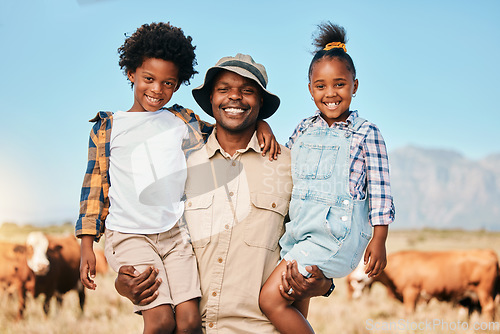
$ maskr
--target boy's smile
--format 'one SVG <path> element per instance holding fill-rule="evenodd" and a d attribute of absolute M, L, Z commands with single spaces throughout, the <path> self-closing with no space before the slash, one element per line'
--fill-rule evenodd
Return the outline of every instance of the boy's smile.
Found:
<path fill-rule="evenodd" d="M 309 86 L 309 90 L 317 107 L 325 120 L 331 127 L 332 123 L 345 121 L 350 113 L 349 109 L 353 94 L 357 91 L 358 84 L 358 80 L 353 78 L 352 74 L 348 69 L 343 61 L 333 58 L 326 58 L 316 63 L 313 68 L 311 75 Z"/>
<path fill-rule="evenodd" d="M 146 58 L 140 67 L 137 68 L 135 72 L 128 72 L 129 80 L 134 84 L 134 103 L 129 112 L 157 111 L 170 101 L 173 94 L 179 87 L 178 68 L 173 62 L 155 58 Z"/>

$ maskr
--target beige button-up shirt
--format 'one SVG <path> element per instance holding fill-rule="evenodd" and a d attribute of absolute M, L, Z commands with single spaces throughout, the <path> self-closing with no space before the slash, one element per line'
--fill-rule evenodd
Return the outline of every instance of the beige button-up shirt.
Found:
<path fill-rule="evenodd" d="M 192 154 L 188 160 L 188 176 L 186 187 L 185 217 L 198 263 L 201 281 L 202 297 L 200 307 L 205 333 L 277 333 L 274 327 L 260 310 L 258 302 L 260 289 L 279 261 L 279 239 L 284 231 L 284 220 L 288 210 L 292 186 L 290 170 L 290 151 L 282 145 L 279 160 L 270 162 L 267 157 L 262 157 L 255 133 L 245 150 L 238 150 L 232 157 L 222 150 L 213 132 L 204 148 Z"/>

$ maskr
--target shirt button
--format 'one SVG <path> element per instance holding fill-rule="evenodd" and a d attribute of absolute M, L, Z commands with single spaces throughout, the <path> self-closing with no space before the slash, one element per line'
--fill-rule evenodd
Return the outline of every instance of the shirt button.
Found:
<path fill-rule="evenodd" d="M 223 259 L 222 258 L 218 258 L 218 262 L 221 263 L 223 262 Z"/>
<path fill-rule="evenodd" d="M 188 207 L 190 207 L 192 206 L 192 202 L 188 202 L 187 206 L 188 204 Z"/>
<path fill-rule="evenodd" d="M 212 296 L 216 297 L 214 296 L 217 296 L 217 294 L 218 293 L 214 292 L 213 291 Z"/>
<path fill-rule="evenodd" d="M 345 222 L 346 220 L 347 222 L 348 218 L 347 216 L 343 216 L 342 215 L 341 220 Z"/>
<path fill-rule="evenodd" d="M 213 323 L 209 323 L 208 326 L 211 328 L 213 328 L 214 324 Z"/>
<path fill-rule="evenodd" d="M 235 193 L 231 192 L 230 191 L 229 196 L 233 196 L 234 194 Z"/>
<path fill-rule="evenodd" d="M 276 203 L 273 202 L 271 206 L 273 207 L 271 208 L 276 208 Z"/>
<path fill-rule="evenodd" d="M 227 229 L 229 229 L 229 225 L 227 223 L 225 226 L 225 229 L 229 230 Z"/>
<path fill-rule="evenodd" d="M 232 163 L 232 166 L 236 166 L 236 162 L 234 160 Z"/>

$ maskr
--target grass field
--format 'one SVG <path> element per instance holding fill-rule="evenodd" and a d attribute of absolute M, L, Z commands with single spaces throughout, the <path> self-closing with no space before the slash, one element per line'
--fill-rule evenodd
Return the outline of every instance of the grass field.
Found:
<path fill-rule="evenodd" d="M 466 313 L 446 303 L 441 303 L 433 300 L 428 304 L 419 304 L 414 315 L 406 317 L 401 303 L 388 297 L 384 287 L 375 283 L 370 293 L 359 300 L 349 301 L 346 296 L 346 282 L 341 279 L 336 281 L 337 288 L 329 298 L 318 297 L 313 299 L 311 303 L 309 319 L 316 333 L 364 334 L 393 333 L 434 333 L 439 334 L 500 333 L 500 307 L 497 307 L 495 323 L 484 323 L 476 313 L 468 320 Z M 66 293 L 62 308 L 58 308 L 54 299 L 51 305 L 51 310 L 48 317 L 42 312 L 42 299 L 28 298 L 25 320 L 15 322 L 17 302 L 5 295 L 0 297 L 0 334 L 28 333 L 53 334 L 64 333 L 121 334 L 142 332 L 142 317 L 132 314 L 130 302 L 117 294 L 113 286 L 115 274 L 111 273 L 96 278 L 98 286 L 97 291 L 88 291 L 84 314 L 79 311 L 77 294 L 74 292 Z M 421 231 L 391 231 L 388 240 L 388 253 L 405 249 L 434 250 L 484 248 L 492 248 L 500 255 L 500 234 L 482 231 L 469 232 L 458 231 L 419 230 Z M 26 236 L 33 228 L 4 224 L 0 229 L 0 239 L 16 242 L 23 242 Z M 71 233 L 73 227 L 68 224 L 46 228 L 45 232 L 53 234 Z"/>

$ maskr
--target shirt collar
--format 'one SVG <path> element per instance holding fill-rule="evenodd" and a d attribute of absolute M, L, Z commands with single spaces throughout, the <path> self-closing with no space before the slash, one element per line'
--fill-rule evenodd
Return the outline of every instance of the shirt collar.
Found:
<path fill-rule="evenodd" d="M 215 126 L 205 145 L 209 158 L 212 158 L 218 151 L 225 157 L 230 157 L 222 148 L 219 143 L 216 137 L 216 127 Z M 260 152 L 260 148 L 256 134 L 256 132 L 254 132 L 250 140 L 245 149 L 240 149 L 236 151 L 235 155 L 243 153 L 251 149 L 256 152 Z"/>
<path fill-rule="evenodd" d="M 349 115 L 345 122 L 340 122 L 340 124 L 348 125 L 353 124 L 354 120 L 358 117 L 358 111 L 356 110 L 352 110 Z M 321 115 L 320 111 L 318 109 L 315 114 L 316 117 L 315 122 L 326 122 Z"/>

